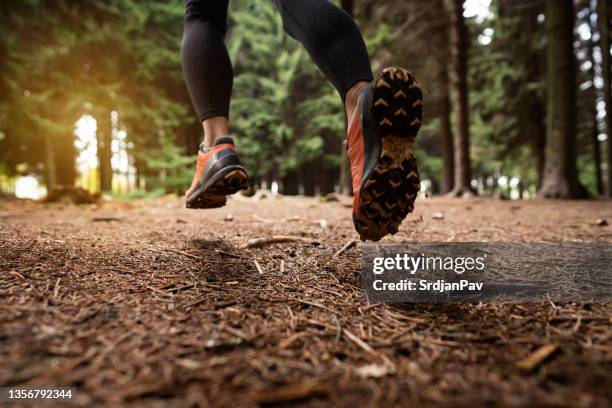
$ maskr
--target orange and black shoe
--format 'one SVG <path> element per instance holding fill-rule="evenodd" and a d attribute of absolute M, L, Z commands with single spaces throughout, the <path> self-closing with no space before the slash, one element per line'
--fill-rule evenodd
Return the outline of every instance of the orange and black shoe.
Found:
<path fill-rule="evenodd" d="M 217 137 L 214 146 L 207 148 L 201 145 L 198 154 L 196 172 L 190 188 L 186 193 L 186 208 L 214 208 L 223 206 L 226 202 L 226 197 L 248 187 L 248 177 L 245 169 L 237 154 L 233 140 L 230 136 Z"/>
<path fill-rule="evenodd" d="M 417 168 L 417 161 L 413 154 L 412 148 L 416 136 L 420 128 L 422 116 L 422 93 L 411 73 L 401 68 L 389 67 L 382 70 L 372 83 L 360 90 L 360 98 L 358 107 L 349 119 L 347 146 L 351 169 L 354 195 L 353 212 L 354 225 L 362 240 L 378 241 L 387 234 L 394 234 L 407 214 L 413 211 L 415 199 L 420 189 L 420 183 Z"/>

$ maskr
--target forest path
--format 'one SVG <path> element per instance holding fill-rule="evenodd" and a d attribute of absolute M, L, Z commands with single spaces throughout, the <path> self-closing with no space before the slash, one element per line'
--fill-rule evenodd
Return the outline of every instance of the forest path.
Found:
<path fill-rule="evenodd" d="M 607 406 L 612 400 L 612 358 L 610 321 L 612 304 L 551 304 L 391 305 L 366 302 L 359 287 L 360 245 L 333 257 L 349 240 L 358 239 L 352 225 L 349 199 L 325 203 L 309 198 L 231 198 L 226 207 L 213 210 L 185 210 L 181 200 L 165 199 L 84 206 L 7 201 L 0 203 L 0 385 L 75 385 L 80 404 L 183 406 L 196 401 L 202 406 L 246 406 L 287 401 L 312 406 L 401 406 L 502 404 L 507 405 Z M 596 224 L 599 218 L 612 224 L 612 205 L 602 201 L 499 201 L 484 199 L 456 200 L 438 198 L 419 201 L 398 234 L 382 242 L 509 241 L 548 241 L 571 240 L 612 242 L 612 226 Z M 518 371 L 514 364 L 550 343 L 557 350 L 531 373 Z M 242 249 L 250 240 L 275 236 L 301 237 L 296 241 Z"/>

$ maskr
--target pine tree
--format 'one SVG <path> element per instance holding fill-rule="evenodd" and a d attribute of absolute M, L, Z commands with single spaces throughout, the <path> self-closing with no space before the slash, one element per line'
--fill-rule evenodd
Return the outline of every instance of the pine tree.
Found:
<path fill-rule="evenodd" d="M 610 52 L 611 48 L 610 35 L 610 21 L 612 17 L 610 10 L 610 2 L 606 0 L 597 0 L 598 8 L 597 10 L 600 35 L 600 48 L 602 55 L 602 69 L 604 84 L 604 98 L 606 109 L 607 158 L 607 177 L 608 181 L 607 196 L 612 198 L 612 83 L 611 79 L 612 71 Z"/>
<path fill-rule="evenodd" d="M 572 3 L 564 1 L 546 0 L 546 30 L 548 43 L 547 52 L 548 73 L 547 78 L 547 135 L 544 172 L 542 184 L 539 194 L 545 197 L 556 198 L 569 198 L 578 197 L 583 194 L 583 189 L 578 182 L 575 153 L 576 145 L 576 85 L 575 59 L 573 50 L 574 8 Z"/>
<path fill-rule="evenodd" d="M 449 2 L 450 8 L 451 30 L 451 80 L 453 91 L 453 106 L 456 118 L 454 151 L 455 173 L 454 187 L 450 195 L 457 196 L 472 195 L 470 150 L 467 75 L 467 55 L 468 39 L 463 14 L 463 0 L 452 0 Z"/>
<path fill-rule="evenodd" d="M 231 14 L 232 20 L 229 48 L 235 71 L 234 88 L 230 115 L 233 130 L 237 132 L 239 148 L 253 178 L 270 182 L 275 179 L 282 179 L 285 192 L 297 192 L 300 182 L 311 194 L 321 183 L 320 178 L 332 169 L 335 173 L 339 167 L 338 153 L 344 130 L 344 118 L 341 103 L 333 87 L 329 85 L 311 62 L 300 44 L 285 34 L 279 14 L 272 3 L 261 2 L 241 2 Z"/>

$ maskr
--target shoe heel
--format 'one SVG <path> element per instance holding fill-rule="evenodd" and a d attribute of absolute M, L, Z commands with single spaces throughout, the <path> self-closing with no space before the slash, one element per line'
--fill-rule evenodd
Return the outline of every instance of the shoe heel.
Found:
<path fill-rule="evenodd" d="M 423 105 L 422 100 L 422 92 L 418 85 L 416 80 L 410 72 L 402 68 L 394 67 L 388 67 L 381 71 L 374 83 L 372 109 L 373 116 L 382 133 L 382 137 L 393 135 L 414 140 L 421 126 Z"/>

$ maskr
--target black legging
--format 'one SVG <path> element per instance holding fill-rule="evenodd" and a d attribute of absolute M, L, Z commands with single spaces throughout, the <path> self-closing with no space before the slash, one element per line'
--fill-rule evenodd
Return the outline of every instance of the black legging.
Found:
<path fill-rule="evenodd" d="M 366 47 L 358 28 L 350 16 L 327 0 L 275 0 L 282 17 L 285 31 L 297 40 L 301 42 L 315 63 L 336 88 L 343 99 L 347 91 L 358 81 L 372 81 L 372 74 Z M 224 42 L 226 28 L 228 0 L 186 0 L 185 23 L 182 52 L 182 65 L 186 83 L 195 109 L 201 121 L 214 116 L 228 117 L 233 78 L 232 66 Z"/>

